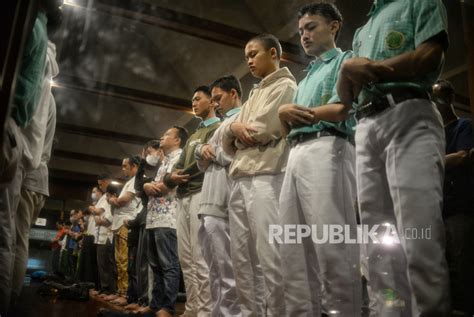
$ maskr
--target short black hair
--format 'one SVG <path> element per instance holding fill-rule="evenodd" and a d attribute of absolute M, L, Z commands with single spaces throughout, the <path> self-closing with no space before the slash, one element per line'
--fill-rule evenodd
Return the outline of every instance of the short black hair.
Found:
<path fill-rule="evenodd" d="M 277 53 L 277 58 L 280 59 L 282 55 L 282 48 L 280 43 L 277 37 L 271 34 L 264 33 L 253 37 L 247 42 L 258 41 L 263 45 L 263 46 L 266 50 L 270 50 L 271 48 L 275 48 Z"/>
<path fill-rule="evenodd" d="M 178 130 L 178 137 L 180 140 L 180 148 L 183 148 L 185 145 L 188 139 L 188 135 L 189 135 L 188 131 L 184 127 L 176 125 L 175 125 L 171 128 L 174 128 Z"/>
<path fill-rule="evenodd" d="M 197 92 L 202 92 L 208 96 L 211 97 L 211 92 L 209 87 L 205 85 L 201 85 L 203 86 L 198 86 L 193 92 L 193 94 Z"/>
<path fill-rule="evenodd" d="M 112 183 L 107 186 L 106 193 L 117 196 L 119 196 L 120 193 L 123 187 L 120 183 L 116 182 Z"/>
<path fill-rule="evenodd" d="M 335 36 L 336 41 L 338 37 L 343 23 L 343 16 L 335 5 L 331 3 L 325 2 L 319 2 L 317 3 L 309 4 L 302 7 L 298 12 L 298 20 L 300 20 L 303 16 L 308 15 L 319 15 L 325 18 L 329 22 L 333 21 L 337 21 L 340 23 L 340 27 L 338 31 Z"/>
<path fill-rule="evenodd" d="M 435 98 L 433 99 L 442 99 L 440 100 L 447 104 L 451 104 L 454 102 L 455 98 L 455 91 L 454 87 L 450 81 L 442 79 L 436 81 L 435 85 L 439 86 L 439 90 L 437 94 L 433 94 Z"/>
<path fill-rule="evenodd" d="M 158 149 L 160 148 L 160 141 L 158 140 L 151 140 L 147 142 L 144 146 L 144 148 L 145 150 L 149 148 Z"/>
<path fill-rule="evenodd" d="M 242 96 L 242 90 L 240 81 L 234 76 L 232 75 L 228 75 L 230 76 L 226 76 L 219 78 L 213 82 L 210 86 L 210 90 L 211 92 L 214 87 L 217 87 L 227 92 L 229 92 L 233 89 L 235 89 L 240 99 Z"/>
<path fill-rule="evenodd" d="M 131 166 L 133 165 L 137 166 L 139 165 L 141 160 L 140 156 L 134 155 L 136 156 L 127 157 L 126 159 L 128 160 L 128 164 Z"/>

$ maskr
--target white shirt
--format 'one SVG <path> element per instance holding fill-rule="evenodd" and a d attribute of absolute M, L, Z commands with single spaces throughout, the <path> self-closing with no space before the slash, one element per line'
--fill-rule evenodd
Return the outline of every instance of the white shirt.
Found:
<path fill-rule="evenodd" d="M 120 193 L 119 198 L 123 197 L 127 192 L 132 193 L 134 198 L 126 205 L 121 207 L 115 207 L 113 215 L 112 230 L 116 231 L 122 226 L 125 219 L 130 220 L 134 219 L 139 211 L 138 208 L 140 204 L 139 199 L 135 196 L 136 192 L 134 188 L 135 176 L 127 182 Z"/>
<path fill-rule="evenodd" d="M 101 220 L 107 220 L 109 223 L 109 225 L 97 225 L 96 230 L 96 237 L 97 235 L 96 244 L 105 245 L 108 237 L 112 243 L 113 234 L 111 230 L 111 226 L 113 218 L 111 211 L 111 207 L 107 200 L 105 194 L 101 196 L 96 205 L 96 208 L 104 209 L 104 212 L 99 216 Z"/>
<path fill-rule="evenodd" d="M 94 237 L 94 243 L 98 242 L 97 241 L 97 227 L 96 222 L 93 215 L 92 214 L 88 216 L 87 221 L 87 227 L 86 231 L 87 235 L 95 236 Z"/>

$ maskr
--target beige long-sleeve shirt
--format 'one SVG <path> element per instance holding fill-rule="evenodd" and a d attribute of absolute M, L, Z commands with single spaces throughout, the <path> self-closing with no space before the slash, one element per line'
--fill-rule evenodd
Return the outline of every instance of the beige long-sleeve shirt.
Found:
<path fill-rule="evenodd" d="M 277 70 L 266 77 L 251 91 L 249 99 L 244 105 L 241 112 L 235 122 L 248 123 L 258 131 L 251 134 L 260 144 L 252 147 L 245 146 L 234 137 L 230 129 L 230 125 L 226 127 L 223 134 L 222 145 L 225 152 L 233 156 L 233 160 L 230 166 L 229 173 L 232 178 L 268 174 L 278 174 L 285 171 L 288 154 L 287 144 L 281 135 L 281 128 L 278 116 L 278 110 L 280 106 L 288 103 L 292 103 L 296 93 L 297 87 L 295 79 L 288 68 L 284 67 Z"/>

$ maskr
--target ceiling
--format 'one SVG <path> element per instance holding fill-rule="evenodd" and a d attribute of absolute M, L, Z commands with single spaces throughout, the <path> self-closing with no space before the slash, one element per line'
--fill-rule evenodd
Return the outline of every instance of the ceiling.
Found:
<path fill-rule="evenodd" d="M 147 0 L 139 1 L 117 0 L 68 0 L 63 7 L 64 19 L 62 27 L 52 39 L 56 44 L 60 75 L 55 79 L 53 92 L 57 103 L 57 142 L 50 165 L 52 183 L 57 185 L 51 196 L 64 196 L 64 184 L 86 187 L 92 184 L 99 173 L 108 173 L 121 178 L 120 165 L 122 158 L 139 153 L 146 140 L 159 138 L 166 129 L 175 124 L 182 125 L 193 131 L 199 121 L 192 116 L 190 99 L 194 88 L 227 74 L 235 74 L 242 82 L 245 99 L 256 80 L 249 74 L 242 51 L 247 40 L 258 33 L 266 32 L 274 34 L 282 41 L 284 52 L 283 66 L 288 66 L 298 80 L 302 79 L 305 66 L 309 60 L 299 45 L 296 15 L 297 8 L 313 1 L 303 0 L 194 0 Z M 462 115 L 467 115 L 469 110 L 466 49 L 463 40 L 461 9 L 458 1 L 444 1 L 448 11 L 451 44 L 447 56 L 443 77 L 451 79 L 457 90 L 457 107 Z M 345 19 L 338 44 L 343 49 L 350 49 L 354 30 L 365 22 L 372 0 L 340 0 L 335 2 Z M 85 199 L 86 190 L 68 193 L 78 199 Z"/>

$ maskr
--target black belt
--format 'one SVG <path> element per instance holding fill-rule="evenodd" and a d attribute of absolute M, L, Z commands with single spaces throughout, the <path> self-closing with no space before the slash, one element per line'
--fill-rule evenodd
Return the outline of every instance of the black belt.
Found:
<path fill-rule="evenodd" d="M 302 143 L 313 139 L 317 139 L 322 137 L 333 136 L 341 138 L 348 140 L 351 144 L 354 144 L 352 138 L 348 136 L 344 133 L 334 129 L 325 129 L 325 130 L 314 132 L 306 133 L 302 133 L 297 135 L 293 137 L 292 138 L 290 142 L 291 147 L 293 147 L 300 143 Z"/>
<path fill-rule="evenodd" d="M 367 117 L 373 116 L 380 113 L 385 110 L 389 108 L 394 104 L 397 104 L 410 99 L 426 99 L 430 100 L 430 97 L 428 93 L 414 90 L 406 89 L 402 89 L 400 90 L 393 91 L 383 96 L 379 97 L 367 102 L 363 105 L 357 109 L 355 116 L 357 120 Z"/>

